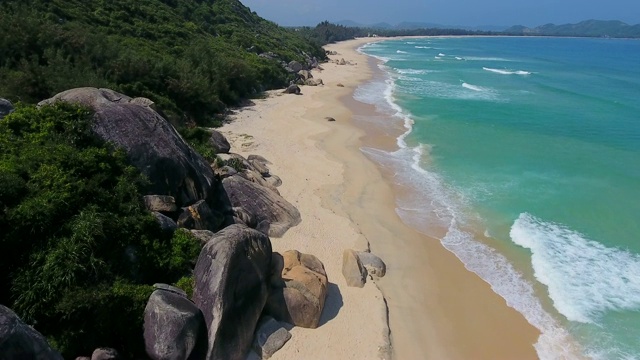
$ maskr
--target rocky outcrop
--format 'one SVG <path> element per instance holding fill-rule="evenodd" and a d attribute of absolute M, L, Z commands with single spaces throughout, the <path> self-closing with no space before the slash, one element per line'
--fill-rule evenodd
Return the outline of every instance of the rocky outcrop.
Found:
<path fill-rule="evenodd" d="M 294 73 L 298 73 L 299 71 L 303 69 L 303 65 L 297 61 L 294 60 L 294 61 L 289 62 L 287 66 L 290 71 Z"/>
<path fill-rule="evenodd" d="M 165 212 L 176 212 L 177 208 L 174 197 L 165 195 L 147 195 L 143 197 L 146 208 L 150 211 Z"/>
<path fill-rule="evenodd" d="M 0 304 L 0 359 L 31 360 L 63 360 L 62 356 L 50 347 L 44 337 L 38 332 L 26 324 L 10 309 Z"/>
<path fill-rule="evenodd" d="M 301 220 L 299 211 L 277 193 L 268 188 L 255 183 L 244 178 L 240 174 L 228 177 L 222 180 L 223 187 L 230 202 L 232 207 L 240 208 L 253 218 L 256 224 L 265 223 L 268 230 L 268 235 L 272 237 L 281 237 L 289 228 L 298 224 Z"/>
<path fill-rule="evenodd" d="M 386 265 L 381 258 L 369 252 L 357 252 L 357 255 L 361 263 L 366 270 L 369 275 L 380 278 L 385 276 L 386 272 Z"/>
<path fill-rule="evenodd" d="M 14 109 L 13 105 L 10 101 L 3 98 L 0 98 L 0 119 L 4 118 L 7 115 L 11 113 Z"/>
<path fill-rule="evenodd" d="M 181 289 L 164 284 L 160 286 L 155 284 L 156 289 L 151 295 L 146 306 L 144 316 L 144 337 L 146 354 L 153 360 L 176 360 L 183 359 L 195 360 L 204 359 L 207 349 L 207 330 L 202 312 L 194 303 L 189 300 Z"/>
<path fill-rule="evenodd" d="M 285 328 L 279 322 L 272 318 L 267 316 L 261 320 L 255 332 L 253 346 L 254 351 L 263 359 L 269 359 L 272 355 L 283 347 L 286 342 L 290 340 L 291 336 L 290 332 Z"/>
<path fill-rule="evenodd" d="M 314 328 L 318 326 L 326 298 L 328 279 L 322 262 L 313 255 L 301 253 L 295 250 L 290 250 L 282 254 L 274 253 L 271 280 L 270 278 L 271 292 L 265 310 L 269 314 L 278 320 L 287 322 L 297 326 L 308 328 Z"/>
<path fill-rule="evenodd" d="M 174 196 L 178 206 L 184 206 L 209 197 L 213 180 L 213 172 L 209 164 L 184 141 L 170 124 L 149 106 L 140 105 L 141 102 L 109 89 L 85 88 L 78 88 L 65 91 L 39 103 L 40 106 L 59 101 L 81 104 L 94 110 L 92 129 L 101 138 L 125 150 L 130 160 L 151 182 L 149 193 Z"/>
<path fill-rule="evenodd" d="M 313 76 L 309 70 L 300 70 L 297 74 L 298 77 L 304 81 L 305 81 L 314 77 Z"/>
<path fill-rule="evenodd" d="M 271 175 L 265 178 L 266 182 L 271 186 L 275 188 L 276 187 L 278 187 L 282 185 L 282 181 L 278 176 L 269 174 Z"/>
<path fill-rule="evenodd" d="M 190 230 L 190 232 L 195 238 L 199 240 L 202 245 L 204 245 L 213 238 L 215 233 L 211 231 L 207 230 Z"/>
<path fill-rule="evenodd" d="M 348 286 L 353 287 L 363 287 L 366 281 L 367 272 L 360 260 L 360 259 L 355 251 L 350 249 L 348 249 L 343 251 L 343 261 L 342 272 Z"/>
<path fill-rule="evenodd" d="M 212 211 L 208 205 L 204 200 L 200 200 L 193 205 L 183 208 L 177 222 L 179 227 L 198 230 L 207 230 L 216 231 L 220 228 L 224 221 L 224 217 L 222 214 Z"/>
<path fill-rule="evenodd" d="M 211 147 L 212 147 L 216 154 L 223 153 L 229 153 L 230 149 L 230 145 L 228 141 L 223 134 L 215 130 L 211 130 L 211 135 L 209 139 L 209 143 Z"/>
<path fill-rule="evenodd" d="M 250 349 L 255 328 L 268 296 L 268 278 L 271 265 L 271 242 L 265 234 L 236 223 L 220 231 L 206 244 L 200 254 L 194 272 L 195 279 L 194 302 L 202 310 L 208 329 L 208 344 L 207 359 L 244 359 Z"/>
<path fill-rule="evenodd" d="M 288 87 L 288 88 L 284 90 L 284 93 L 291 94 L 301 95 L 301 91 L 300 89 L 297 85 L 293 84 Z"/>
<path fill-rule="evenodd" d="M 175 221 L 171 218 L 161 213 L 157 212 L 152 212 L 155 217 L 160 227 L 163 232 L 171 233 L 175 232 L 178 228 L 178 226 Z"/>
<path fill-rule="evenodd" d="M 304 83 L 305 85 L 310 86 L 315 86 L 324 85 L 322 79 L 307 79 Z"/>

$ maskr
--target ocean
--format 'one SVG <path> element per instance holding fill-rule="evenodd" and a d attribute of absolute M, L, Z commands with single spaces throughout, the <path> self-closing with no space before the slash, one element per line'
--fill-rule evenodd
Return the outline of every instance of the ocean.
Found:
<path fill-rule="evenodd" d="M 398 150 L 391 151 L 367 147 L 361 149 L 367 156 L 394 172 L 393 180 L 405 189 L 397 200 L 397 212 L 406 223 L 424 233 L 437 238 L 465 264 L 466 268 L 480 275 L 505 300 L 543 333 L 534 347 L 543 360 L 582 355 L 597 359 L 640 359 L 640 41 L 619 39 L 467 37 L 388 40 L 364 45 L 359 51 L 379 59 L 380 75 L 355 90 L 354 99 L 375 105 L 381 116 L 358 120 L 361 125 L 385 127 L 385 122 L 401 122 L 407 130 L 397 138 Z"/>

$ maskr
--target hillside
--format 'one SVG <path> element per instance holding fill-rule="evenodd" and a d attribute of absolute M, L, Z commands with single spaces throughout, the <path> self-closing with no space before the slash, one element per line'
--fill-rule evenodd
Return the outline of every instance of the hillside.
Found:
<path fill-rule="evenodd" d="M 636 38 L 640 37 L 640 24 L 634 25 L 630 25 L 620 21 L 610 20 L 612 21 L 591 20 L 587 20 L 574 24 L 564 24 L 562 25 L 548 24 L 532 28 L 521 26 L 514 26 L 505 30 L 504 33 L 511 35 L 551 36 L 565 36 L 588 37 L 604 37 L 627 38 Z"/>
<path fill-rule="evenodd" d="M 66 89 L 83 86 L 108 87 L 132 96 L 142 96 L 152 99 L 175 125 L 190 123 L 204 124 L 212 120 L 213 114 L 265 89 L 283 86 L 289 80 L 279 61 L 304 60 L 306 54 L 323 59 L 324 53 L 320 47 L 305 40 L 293 31 L 261 18 L 237 0 L 187 0 L 91 1 L 69 0 L 4 0 L 0 6 L 0 95 L 14 101 L 34 103 Z M 258 56 L 262 52 L 273 52 L 280 59 L 274 60 Z"/>

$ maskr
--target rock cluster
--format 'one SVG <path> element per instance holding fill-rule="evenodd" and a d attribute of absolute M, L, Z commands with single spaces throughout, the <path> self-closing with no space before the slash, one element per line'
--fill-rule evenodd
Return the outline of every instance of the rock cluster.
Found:
<path fill-rule="evenodd" d="M 277 188 L 283 181 L 270 172 L 268 160 L 258 154 L 245 157 L 230 152 L 229 142 L 218 131 L 211 131 L 209 144 L 219 156 L 214 164 L 209 164 L 183 140 L 173 127 L 152 108 L 153 102 L 143 98 L 131 98 L 108 89 L 80 88 L 66 91 L 40 103 L 41 107 L 56 101 L 78 103 L 94 110 L 92 130 L 103 139 L 126 151 L 131 163 L 151 180 L 151 192 L 142 199 L 146 207 L 156 218 L 163 231 L 172 232 L 181 227 L 189 229 L 202 246 L 193 274 L 195 285 L 192 299 L 182 290 L 169 285 L 157 284 L 147 303 L 144 315 L 144 338 L 146 354 L 152 359 L 244 359 L 252 347 L 263 359 L 268 358 L 292 337 L 281 322 L 311 328 L 318 327 L 327 294 L 328 279 L 322 263 L 316 256 L 292 250 L 280 254 L 272 252 L 270 237 L 279 237 L 302 220 L 296 208 L 280 196 Z M 0 306 L 0 354 L 5 355 L 17 351 L 44 359 L 61 359 L 60 355 L 50 349 L 41 335 L 20 321 L 10 309 Z M 101 348 L 95 350 L 90 359 L 118 359 L 115 349 Z M 306 64 L 287 63 L 307 80 L 313 80 L 307 69 L 315 62 Z M 299 93 L 299 87 L 293 85 L 293 93 Z"/>

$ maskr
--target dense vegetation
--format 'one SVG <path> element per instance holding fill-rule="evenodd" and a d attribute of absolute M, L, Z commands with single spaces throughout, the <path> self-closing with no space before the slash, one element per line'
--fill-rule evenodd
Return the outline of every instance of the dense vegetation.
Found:
<path fill-rule="evenodd" d="M 116 347 L 126 358 L 143 357 L 142 322 L 144 308 L 154 282 L 179 282 L 186 287 L 190 286 L 189 276 L 201 246 L 188 232 L 178 231 L 174 235 L 163 233 L 152 215 L 144 207 L 141 196 L 147 183 L 137 170 L 128 164 L 122 151 L 115 151 L 92 134 L 89 125 L 89 111 L 63 103 L 38 109 L 32 106 L 19 106 L 15 112 L 0 121 L 0 242 L 0 302 L 14 309 L 27 323 L 35 325 L 66 358 L 90 353 L 95 347 L 107 345 Z"/>
<path fill-rule="evenodd" d="M 587 20 L 574 24 L 566 24 L 560 25 L 548 24 L 532 28 L 521 26 L 515 26 L 505 30 L 504 33 L 511 35 L 538 36 L 565 36 L 588 37 L 604 37 L 627 38 L 640 38 L 640 24 L 634 25 L 629 25 L 620 21 L 611 21 Z"/>
<path fill-rule="evenodd" d="M 459 29 L 425 28 L 409 29 L 390 29 L 357 27 L 352 27 L 334 24 L 326 21 L 320 23 L 315 27 L 303 27 L 296 29 L 300 34 L 319 45 L 324 45 L 330 43 L 356 38 L 356 37 L 379 36 L 397 37 L 402 36 L 429 36 L 452 35 L 489 35 L 494 33 L 488 32 L 474 31 Z"/>
<path fill-rule="evenodd" d="M 174 125 L 207 124 L 215 113 L 265 89 L 286 85 L 289 77 L 278 61 L 258 56 L 261 52 L 272 52 L 284 61 L 304 60 L 304 54 L 324 58 L 324 53 L 319 46 L 311 44 L 292 30 L 283 28 L 258 16 L 236 0 L 98 0 L 94 1 L 72 0 L 2 0 L 0 4 L 0 96 L 16 101 L 35 103 L 61 91 L 80 86 L 108 87 L 131 96 L 147 97 L 154 101 Z"/>

